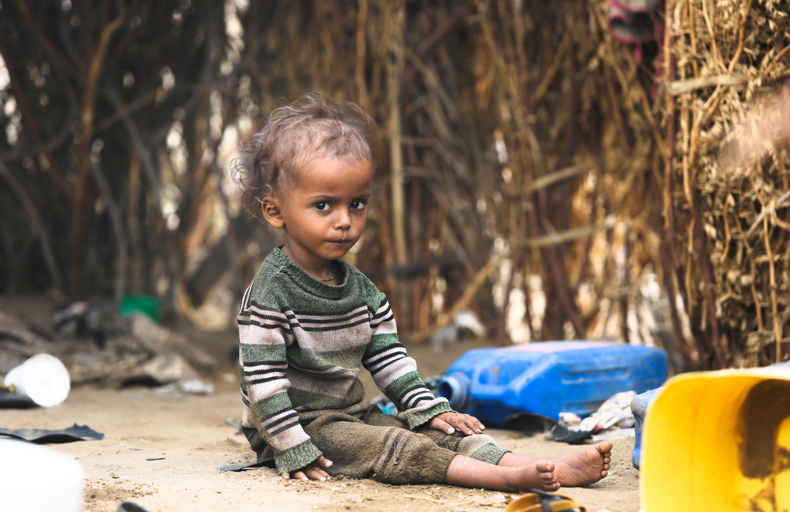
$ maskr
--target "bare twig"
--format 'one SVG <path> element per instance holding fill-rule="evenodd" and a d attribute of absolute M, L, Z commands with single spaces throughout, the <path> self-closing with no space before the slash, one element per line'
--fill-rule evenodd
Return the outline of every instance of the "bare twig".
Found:
<path fill-rule="evenodd" d="M 368 22 L 368 0 L 358 0 L 359 9 L 357 15 L 357 22 L 355 38 L 356 44 L 356 52 L 355 79 L 357 91 L 358 102 L 361 107 L 366 110 L 369 108 L 369 101 L 367 85 L 365 79 L 366 40 L 366 26 Z"/>
<path fill-rule="evenodd" d="M 770 291 L 772 310 L 772 321 L 774 330 L 776 354 L 775 355 L 775 363 L 782 362 L 782 352 L 781 348 L 782 332 L 782 321 L 780 320 L 778 308 L 777 289 L 776 272 L 773 252 L 770 241 L 770 235 L 768 223 L 768 217 L 763 217 L 764 236 L 763 237 L 766 250 L 769 269 Z"/>
<path fill-rule="evenodd" d="M 89 164 L 89 153 L 93 139 L 93 133 L 94 125 L 93 121 L 96 90 L 96 86 L 110 39 L 123 22 L 124 14 L 122 14 L 103 28 L 85 80 L 85 86 L 83 92 L 81 119 L 81 137 L 76 157 L 77 163 L 77 171 L 73 210 L 73 240 L 70 270 L 70 289 L 72 297 L 76 299 L 81 297 L 83 279 L 82 272 L 84 263 L 83 256 L 85 237 L 85 186 Z"/>
<path fill-rule="evenodd" d="M 746 23 L 752 6 L 753 0 L 748 0 L 745 9 L 741 23 L 739 31 L 738 45 L 735 53 L 732 58 L 728 68 L 729 73 L 732 73 L 734 69 L 743 50 Z"/>
<path fill-rule="evenodd" d="M 73 191 L 71 186 L 66 179 L 57 162 L 52 155 L 40 132 L 33 113 L 26 98 L 25 89 L 18 77 L 13 60 L 4 45 L 3 38 L 0 34 L 0 54 L 5 62 L 5 67 L 9 77 L 10 84 L 19 105 L 21 112 L 23 121 L 29 130 L 37 148 L 45 158 L 55 180 L 65 194 L 70 200 L 73 196 Z"/>
<path fill-rule="evenodd" d="M 119 305 L 126 292 L 126 280 L 128 261 L 128 241 L 125 232 L 122 215 L 119 207 L 112 194 L 111 188 L 98 163 L 91 159 L 90 169 L 92 174 L 101 194 L 104 198 L 107 209 L 110 216 L 117 243 L 118 257 L 118 263 L 115 276 L 114 297 L 115 304 Z"/>

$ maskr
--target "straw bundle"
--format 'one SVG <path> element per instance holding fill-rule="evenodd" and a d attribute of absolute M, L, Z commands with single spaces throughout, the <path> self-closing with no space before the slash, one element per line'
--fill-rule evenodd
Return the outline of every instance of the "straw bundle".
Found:
<path fill-rule="evenodd" d="M 664 62 L 669 78 L 665 99 L 669 131 L 674 133 L 674 146 L 669 148 L 671 171 L 667 176 L 667 226 L 672 226 L 669 244 L 675 260 L 674 276 L 683 295 L 695 337 L 700 363 L 703 367 L 754 366 L 780 360 L 787 351 L 788 287 L 790 280 L 788 233 L 790 226 L 788 131 L 788 88 L 783 82 L 790 72 L 786 28 L 790 20 L 790 6 L 773 0 L 742 1 L 678 0 L 666 2 L 670 50 Z"/>

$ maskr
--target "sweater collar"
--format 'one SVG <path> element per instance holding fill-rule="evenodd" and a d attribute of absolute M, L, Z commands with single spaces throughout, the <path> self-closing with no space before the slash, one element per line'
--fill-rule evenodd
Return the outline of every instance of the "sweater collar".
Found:
<path fill-rule="evenodd" d="M 341 281 L 340 285 L 334 285 L 320 281 L 296 265 L 291 260 L 282 250 L 282 245 L 274 248 L 266 259 L 267 262 L 279 268 L 278 272 L 286 274 L 301 288 L 309 293 L 329 299 L 334 299 L 341 298 L 346 292 L 350 284 L 350 265 L 342 259 L 335 260 L 337 267 L 337 274 Z"/>

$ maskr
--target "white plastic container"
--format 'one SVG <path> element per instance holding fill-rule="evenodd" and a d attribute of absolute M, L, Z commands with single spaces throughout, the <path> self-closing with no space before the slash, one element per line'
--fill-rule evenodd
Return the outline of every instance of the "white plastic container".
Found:
<path fill-rule="evenodd" d="M 25 396 L 41 407 L 52 407 L 61 403 L 67 398 L 70 391 L 70 377 L 67 369 L 59 359 L 49 354 L 38 354 L 29 358 L 22 364 L 12 369 L 5 377 L 4 385 L 8 387 L 13 384 L 15 393 Z"/>
<path fill-rule="evenodd" d="M 0 438 L 0 509 L 4 512 L 82 512 L 83 505 L 84 472 L 80 463 L 72 457 L 52 449 L 21 441 Z"/>

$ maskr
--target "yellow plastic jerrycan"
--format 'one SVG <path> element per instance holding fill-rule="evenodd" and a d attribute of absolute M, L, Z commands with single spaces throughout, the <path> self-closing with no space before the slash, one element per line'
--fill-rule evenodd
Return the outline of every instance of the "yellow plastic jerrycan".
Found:
<path fill-rule="evenodd" d="M 783 511 L 790 510 L 790 365 L 776 365 L 762 369 L 730 370 L 684 374 L 671 379 L 649 408 L 643 431 L 641 461 L 641 496 L 644 512 L 690 512 Z"/>

